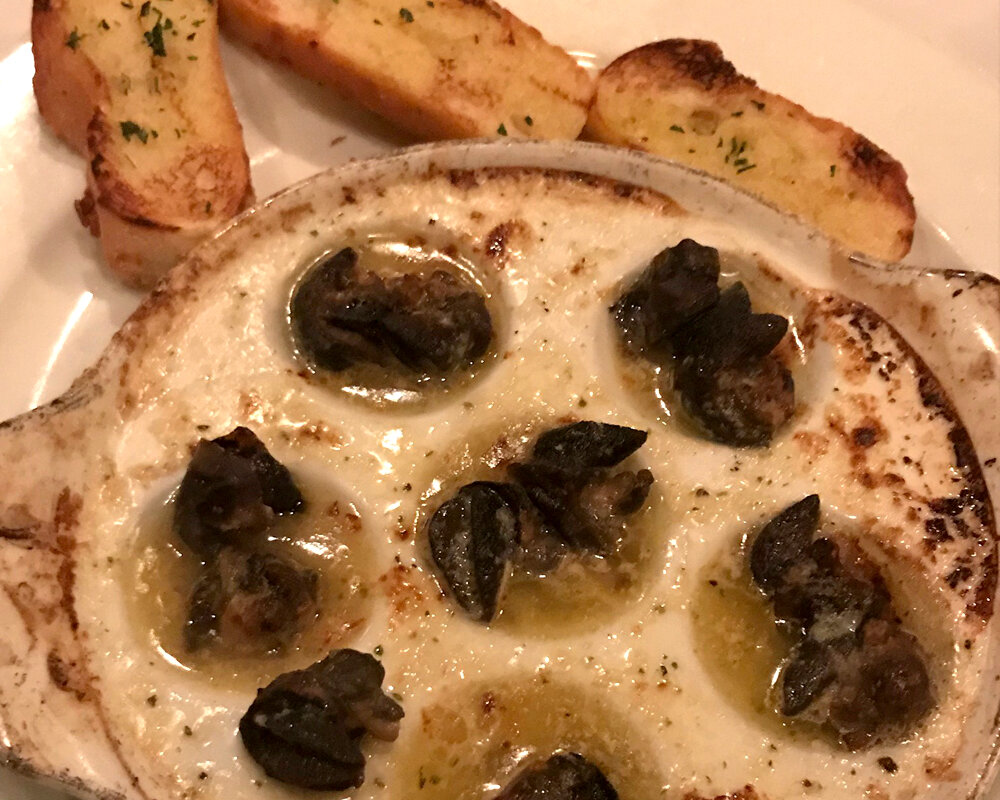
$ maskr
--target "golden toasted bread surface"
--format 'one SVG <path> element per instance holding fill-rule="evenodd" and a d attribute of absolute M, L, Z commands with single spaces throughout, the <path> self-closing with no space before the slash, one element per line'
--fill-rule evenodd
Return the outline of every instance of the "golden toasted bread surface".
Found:
<path fill-rule="evenodd" d="M 915 212 L 903 165 L 863 136 L 833 120 L 818 117 L 784 97 L 760 89 L 752 79 L 740 74 L 715 43 L 700 40 L 672 39 L 640 47 L 616 59 L 600 75 L 587 123 L 587 135 L 596 140 L 656 153 L 703 170 L 754 193 L 775 206 L 806 219 L 849 248 L 886 260 L 898 260 L 908 252 L 912 241 Z"/>
<path fill-rule="evenodd" d="M 101 237 L 105 257 L 111 269 L 130 285 L 149 286 L 189 248 L 252 200 L 248 159 L 243 146 L 242 131 L 229 94 L 219 57 L 216 6 L 211 0 L 38 0 L 33 5 L 32 31 L 36 70 L 35 91 L 41 114 L 55 132 L 88 160 L 87 195 L 79 205 L 82 220 Z"/>
<path fill-rule="evenodd" d="M 505 135 L 549 139 L 575 139 L 584 125 L 593 81 L 564 50 L 545 41 L 539 32 L 490 0 L 443 0 L 411 2 L 380 0 L 219 0 L 224 30 L 251 44 L 268 57 L 287 63 L 303 75 L 333 87 L 345 96 L 421 137 L 450 138 Z"/>

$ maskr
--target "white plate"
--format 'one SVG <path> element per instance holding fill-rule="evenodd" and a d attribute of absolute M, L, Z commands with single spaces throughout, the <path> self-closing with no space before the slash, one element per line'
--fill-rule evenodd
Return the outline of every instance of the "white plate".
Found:
<path fill-rule="evenodd" d="M 955 0 L 944 9 L 933 0 L 908 0 L 904 7 L 892 0 L 843 0 L 807 5 L 789 0 L 672 0 L 618 0 L 508 0 L 508 6 L 557 42 L 599 65 L 636 44 L 671 36 L 696 36 L 716 40 L 737 66 L 769 90 L 781 92 L 819 113 L 847 122 L 890 151 L 906 165 L 921 218 L 911 262 L 944 267 L 967 266 L 1000 275 L 1000 6 L 989 0 Z M 15 12 L 0 18 L 0 213 L 6 229 L 0 282 L 0 418 L 11 416 L 56 396 L 95 357 L 139 297 L 115 285 L 99 265 L 96 244 L 77 223 L 71 202 L 82 192 L 82 163 L 41 126 L 30 90 L 32 63 L 28 38 L 29 2 L 7 0 Z M 263 197 L 294 180 L 350 158 L 378 153 L 408 141 L 396 131 L 239 47 L 225 51 L 234 96 L 244 124 L 258 196 Z M 0 798 L 34 800 L 60 797 L 0 774 Z"/>

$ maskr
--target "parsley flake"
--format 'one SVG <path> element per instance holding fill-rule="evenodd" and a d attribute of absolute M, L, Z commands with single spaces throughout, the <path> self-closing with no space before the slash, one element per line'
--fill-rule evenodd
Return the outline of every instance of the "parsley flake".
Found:
<path fill-rule="evenodd" d="M 144 32 L 144 38 L 147 44 L 156 56 L 162 57 L 166 56 L 166 51 L 163 36 L 163 25 L 158 21 L 151 30 Z"/>
<path fill-rule="evenodd" d="M 507 136 L 508 134 L 507 130 L 504 124 L 502 122 L 497 129 L 497 133 L 501 136 Z"/>
<path fill-rule="evenodd" d="M 525 116 L 524 119 L 525 123 L 529 126 L 533 126 L 533 120 L 531 116 Z"/>
<path fill-rule="evenodd" d="M 399 9 L 399 15 L 402 20 L 407 23 L 411 23 L 414 22 L 414 16 L 410 10 L 404 7 Z"/>
<path fill-rule="evenodd" d="M 684 129 L 680 126 L 675 124 L 672 124 L 669 129 L 672 131 L 680 133 L 684 133 Z"/>
<path fill-rule="evenodd" d="M 71 49 L 76 50 L 82 38 L 85 38 L 86 34 L 80 34 L 76 28 L 74 28 L 66 40 L 65 45 Z"/>
<path fill-rule="evenodd" d="M 831 178 L 835 176 L 836 170 L 836 165 L 830 165 L 829 169 L 829 173 Z"/>
<path fill-rule="evenodd" d="M 122 135 L 126 141 L 131 141 L 133 136 L 137 138 L 144 144 L 148 142 L 148 131 L 134 121 L 128 120 L 120 123 L 120 128 Z"/>

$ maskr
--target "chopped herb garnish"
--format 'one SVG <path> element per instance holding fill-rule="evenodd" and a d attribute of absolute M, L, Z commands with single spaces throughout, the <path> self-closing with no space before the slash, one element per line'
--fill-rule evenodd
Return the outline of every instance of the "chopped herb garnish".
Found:
<path fill-rule="evenodd" d="M 431 0 L 426 0 L 426 5 L 431 8 L 435 7 L 435 3 Z"/>
<path fill-rule="evenodd" d="M 836 172 L 836 165 L 830 165 L 829 171 L 830 177 L 834 177 Z"/>
<path fill-rule="evenodd" d="M 98 23 L 98 27 L 99 27 L 104 30 L 109 30 L 110 26 L 108 22 L 104 19 L 103 19 Z"/>
<path fill-rule="evenodd" d="M 531 116 L 525 116 L 524 118 L 526 125 L 531 126 L 533 126 L 533 120 Z"/>
<path fill-rule="evenodd" d="M 186 37 L 188 41 L 192 41 L 196 38 L 197 32 L 193 32 Z"/>
<path fill-rule="evenodd" d="M 187 60 L 191 61 L 195 61 L 199 59 L 197 55 L 187 55 Z"/>
<path fill-rule="evenodd" d="M 205 19 L 198 19 L 191 22 L 192 26 L 193 27 L 197 28 L 200 27 L 205 21 Z"/>
<path fill-rule="evenodd" d="M 172 19 L 168 18 L 163 21 L 163 30 L 170 30 L 173 28 L 173 24 Z"/>
<path fill-rule="evenodd" d="M 150 0 L 146 0 L 140 8 L 140 17 L 147 17 L 150 12 L 151 8 L 151 4 Z"/>
<path fill-rule="evenodd" d="M 212 209 L 212 204 L 209 200 L 209 202 L 206 202 L 205 209 L 206 213 L 210 213 Z"/>
<path fill-rule="evenodd" d="M 373 20 L 373 23 L 378 26 L 381 26 L 383 23 L 377 18 Z"/>
<path fill-rule="evenodd" d="M 156 56 L 162 57 L 166 56 L 166 51 L 163 39 L 163 28 L 161 22 L 158 21 L 151 30 L 144 32 L 144 38 L 147 44 Z"/>
<path fill-rule="evenodd" d="M 731 140 L 730 149 L 724 160 L 726 163 L 730 163 L 730 159 L 737 159 L 743 152 L 747 143 L 745 139 L 741 144 L 734 136 Z"/>
<path fill-rule="evenodd" d="M 724 163 L 732 164 L 738 174 L 754 168 L 757 165 L 750 163 L 748 156 L 744 156 L 744 152 L 747 148 L 748 144 L 747 140 L 737 140 L 734 136 L 730 141 L 730 147 L 728 152 L 724 158 Z"/>
<path fill-rule="evenodd" d="M 402 20 L 407 23 L 411 23 L 414 22 L 414 16 L 410 10 L 404 7 L 399 9 L 399 15 Z"/>
<path fill-rule="evenodd" d="M 764 102 L 755 101 L 751 101 L 755 107 L 759 110 L 764 110 L 765 106 Z"/>
<path fill-rule="evenodd" d="M 670 130 L 675 132 L 684 133 L 684 129 L 681 126 L 674 124 L 670 126 Z"/>
<path fill-rule="evenodd" d="M 740 111 L 732 112 L 731 116 L 734 117 L 741 117 L 744 113 L 741 109 Z"/>
<path fill-rule="evenodd" d="M 78 30 L 74 28 L 66 40 L 65 45 L 71 49 L 76 50 L 82 38 L 85 38 L 86 34 L 79 34 Z"/>
<path fill-rule="evenodd" d="M 507 130 L 504 124 L 502 122 L 497 129 L 497 133 L 501 136 L 507 136 L 508 134 Z"/>
<path fill-rule="evenodd" d="M 144 144 L 148 142 L 148 134 L 147 130 L 133 121 L 132 120 L 120 122 L 120 129 L 123 136 L 126 141 L 130 141 L 133 136 L 137 138 Z"/>

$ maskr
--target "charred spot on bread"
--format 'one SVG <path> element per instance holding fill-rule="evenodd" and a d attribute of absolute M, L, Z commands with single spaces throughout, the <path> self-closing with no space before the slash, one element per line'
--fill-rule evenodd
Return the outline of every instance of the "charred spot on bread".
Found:
<path fill-rule="evenodd" d="M 713 41 L 675 38 L 652 43 L 624 55 L 621 59 L 636 57 L 644 60 L 654 67 L 663 62 L 672 65 L 680 75 L 699 84 L 707 90 L 724 90 L 732 88 L 748 88 L 757 86 L 753 80 L 740 74 L 732 63 L 725 58 L 720 47 Z M 616 62 L 612 62 L 608 69 L 614 69 Z"/>
<path fill-rule="evenodd" d="M 389 742 L 397 739 L 400 721 L 404 715 L 402 707 L 381 690 L 386 670 L 372 655 L 342 648 L 306 669 L 285 673 L 260 690 L 238 726 L 241 738 L 248 752 L 270 777 L 292 785 L 313 790 L 338 791 L 363 785 L 366 759 L 361 746 L 366 735 Z"/>

